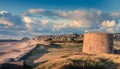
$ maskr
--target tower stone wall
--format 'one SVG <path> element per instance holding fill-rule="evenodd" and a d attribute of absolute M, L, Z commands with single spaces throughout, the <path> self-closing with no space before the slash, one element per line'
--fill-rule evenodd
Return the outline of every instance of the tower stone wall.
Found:
<path fill-rule="evenodd" d="M 97 32 L 93 32 L 95 33 L 85 33 L 84 36 L 83 48 L 83 52 L 85 53 L 92 54 L 99 54 L 108 53 L 106 54 L 110 53 L 113 53 L 113 35 L 112 34 Z"/>

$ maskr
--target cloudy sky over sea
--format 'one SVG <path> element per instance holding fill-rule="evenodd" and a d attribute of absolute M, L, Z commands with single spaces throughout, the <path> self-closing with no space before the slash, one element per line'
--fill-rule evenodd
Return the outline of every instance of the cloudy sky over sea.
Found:
<path fill-rule="evenodd" d="M 120 0 L 0 0 L 0 39 L 1 39 L 20 38 L 25 36 L 32 37 L 38 35 L 60 34 L 75 33 L 81 34 L 82 33 L 89 31 L 96 31 L 114 33 L 119 33 L 120 31 Z"/>

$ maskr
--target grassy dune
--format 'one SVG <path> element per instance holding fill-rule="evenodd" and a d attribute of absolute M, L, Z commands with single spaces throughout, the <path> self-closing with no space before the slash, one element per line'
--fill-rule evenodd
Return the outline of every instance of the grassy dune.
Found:
<path fill-rule="evenodd" d="M 35 69 L 120 69 L 120 55 L 118 54 L 119 55 L 111 54 L 105 54 L 91 55 L 80 52 L 82 51 L 82 44 L 76 43 L 58 43 L 54 45 L 48 45 L 50 46 L 44 45 L 38 45 L 38 48 L 32 52 L 31 53 L 30 58 L 29 56 L 26 60 L 26 64 L 28 64 L 28 65 L 33 67 Z"/>
<path fill-rule="evenodd" d="M 105 54 L 103 55 L 99 56 L 101 55 L 71 55 L 67 57 L 61 57 L 51 60 L 50 60 L 47 62 L 43 64 L 37 66 L 35 69 L 117 69 L 118 68 L 119 69 L 120 67 L 119 68 L 120 64 L 120 56 L 114 55 L 109 55 Z"/>

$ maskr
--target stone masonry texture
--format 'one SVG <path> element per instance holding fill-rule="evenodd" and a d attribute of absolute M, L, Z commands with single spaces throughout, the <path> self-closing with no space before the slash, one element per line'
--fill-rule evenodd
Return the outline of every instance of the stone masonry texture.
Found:
<path fill-rule="evenodd" d="M 84 36 L 83 48 L 83 52 L 85 53 L 92 54 L 102 54 L 107 53 L 105 54 L 112 53 L 113 53 L 113 35 L 112 34 L 97 32 L 92 32 L 90 33 L 85 33 Z"/>

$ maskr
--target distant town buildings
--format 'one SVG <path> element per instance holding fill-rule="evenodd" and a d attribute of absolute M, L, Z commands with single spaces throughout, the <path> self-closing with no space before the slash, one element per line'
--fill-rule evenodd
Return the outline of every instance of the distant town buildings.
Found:
<path fill-rule="evenodd" d="M 80 35 L 76 34 L 65 34 L 63 35 L 51 35 L 41 36 L 37 36 L 33 39 L 36 40 L 46 40 L 51 39 L 53 41 L 79 41 L 83 40 L 83 35 L 81 33 Z"/>
<path fill-rule="evenodd" d="M 114 39 L 118 39 L 119 41 L 120 37 L 120 33 L 114 33 L 113 35 Z"/>
<path fill-rule="evenodd" d="M 83 41 L 83 39 L 84 35 L 82 34 L 64 34 L 62 35 L 43 35 L 37 36 L 32 39 L 37 40 L 46 40 L 44 41 L 51 39 L 53 41 Z M 120 38 L 120 33 L 114 33 L 113 36 L 114 41 L 115 39 L 119 40 Z M 26 39 L 28 38 L 23 38 Z M 92 33 L 94 33 L 93 31 Z"/>

